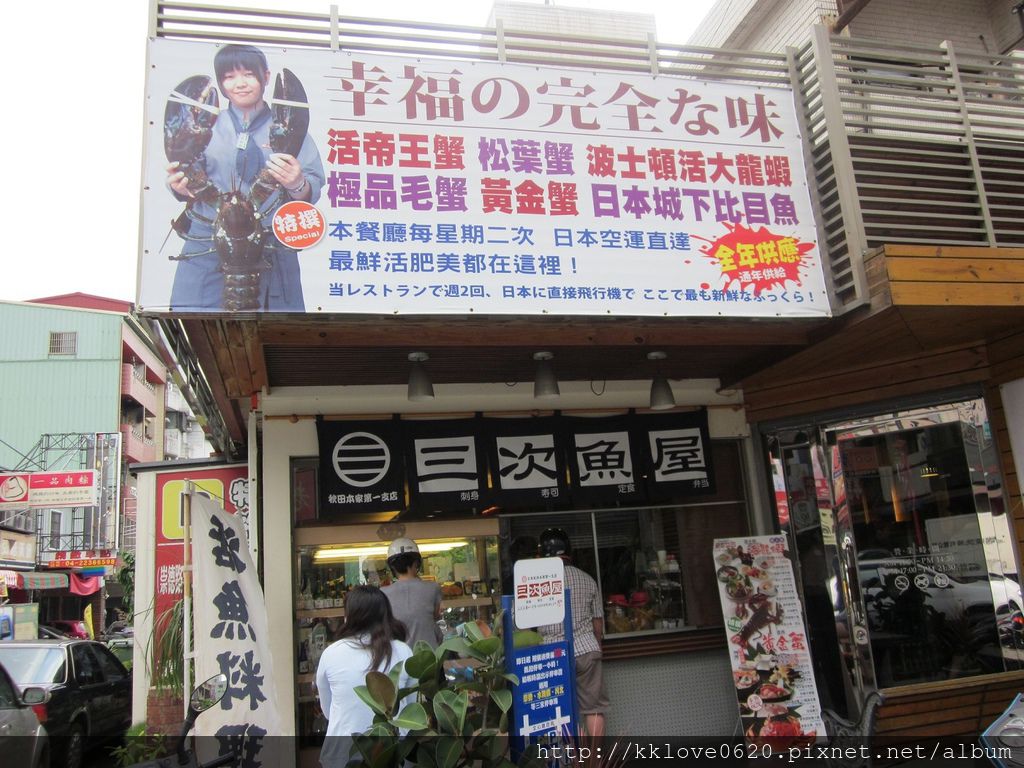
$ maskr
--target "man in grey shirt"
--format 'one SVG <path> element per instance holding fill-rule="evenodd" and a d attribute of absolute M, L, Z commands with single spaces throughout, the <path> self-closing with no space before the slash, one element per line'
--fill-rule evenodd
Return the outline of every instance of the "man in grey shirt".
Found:
<path fill-rule="evenodd" d="M 436 621 L 441 617 L 441 592 L 438 583 L 423 581 L 419 576 L 422 566 L 422 557 L 415 542 L 407 538 L 397 538 L 389 546 L 387 562 L 396 579 L 393 583 L 383 588 L 396 618 L 406 626 L 407 634 L 406 643 L 413 648 L 418 641 L 424 641 L 432 648 L 437 648 L 441 641 L 441 633 Z"/>

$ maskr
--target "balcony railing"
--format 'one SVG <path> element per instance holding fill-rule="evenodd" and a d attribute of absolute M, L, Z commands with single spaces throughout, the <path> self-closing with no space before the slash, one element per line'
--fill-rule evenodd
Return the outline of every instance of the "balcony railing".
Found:
<path fill-rule="evenodd" d="M 958 52 L 949 44 L 935 48 L 832 37 L 818 27 L 811 42 L 794 54 L 798 90 L 802 96 L 805 128 L 818 193 L 819 219 L 831 264 L 837 311 L 866 298 L 863 257 L 868 250 L 886 244 L 919 244 L 1018 247 L 1024 244 L 1024 59 Z"/>
<path fill-rule="evenodd" d="M 125 459 L 130 462 L 151 462 L 157 460 L 157 452 L 153 439 L 145 436 L 143 425 L 122 424 L 120 428 L 122 436 L 122 448 Z"/>
<path fill-rule="evenodd" d="M 155 385 L 145 379 L 144 374 L 140 375 L 132 364 L 122 364 L 121 379 L 121 392 L 143 406 L 148 413 L 153 414 L 158 413 L 158 398 Z"/>
<path fill-rule="evenodd" d="M 884 244 L 912 243 L 949 245 L 1024 246 L 1024 59 L 955 51 L 952 46 L 930 47 L 829 36 L 825 27 L 817 27 L 808 45 L 779 54 L 671 45 L 658 41 L 518 31 L 499 23 L 493 29 L 339 16 L 336 5 L 326 14 L 229 8 L 158 1 L 151 36 L 441 57 L 634 72 L 706 80 L 713 79 L 793 88 L 799 103 L 819 222 L 820 243 L 831 282 L 833 310 L 840 314 L 868 299 L 863 257 L 869 250 Z"/>

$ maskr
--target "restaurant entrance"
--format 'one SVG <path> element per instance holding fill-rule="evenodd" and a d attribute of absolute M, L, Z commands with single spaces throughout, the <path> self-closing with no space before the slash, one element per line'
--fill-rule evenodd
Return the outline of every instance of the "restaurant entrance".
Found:
<path fill-rule="evenodd" d="M 998 458 L 983 400 L 971 399 L 847 420 L 820 421 L 766 431 L 779 526 L 790 539 L 804 599 L 818 685 L 824 705 L 855 716 L 868 691 L 958 679 L 1022 667 L 1022 599 L 1010 520 L 1006 510 Z"/>

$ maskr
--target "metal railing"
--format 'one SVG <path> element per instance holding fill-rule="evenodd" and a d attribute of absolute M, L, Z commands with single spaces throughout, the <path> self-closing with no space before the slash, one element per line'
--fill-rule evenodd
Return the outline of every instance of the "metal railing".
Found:
<path fill-rule="evenodd" d="M 494 28 L 392 20 L 341 15 L 334 4 L 327 13 L 242 9 L 178 2 L 156 2 L 150 32 L 153 37 L 247 43 L 288 47 L 320 48 L 394 55 L 424 56 L 538 65 L 552 65 L 747 82 L 788 87 L 790 83 L 785 54 L 724 50 L 664 43 L 650 35 L 646 39 L 558 34 L 508 28 L 499 20 Z"/>
<path fill-rule="evenodd" d="M 661 43 L 651 35 L 646 40 L 514 31 L 501 23 L 485 28 L 340 16 L 336 5 L 327 13 L 268 11 L 155 1 L 150 30 L 152 37 L 247 42 L 258 44 L 600 69 L 790 87 L 797 95 L 823 254 L 835 312 L 842 313 L 868 300 L 863 256 L 871 249 L 887 243 L 1002 246 L 1024 246 L 1024 59 L 955 51 L 951 45 L 932 47 L 829 36 L 825 27 L 816 27 L 810 43 L 782 54 L 704 48 Z"/>
<path fill-rule="evenodd" d="M 795 83 L 802 99 L 807 142 L 820 210 L 819 223 L 831 264 L 837 312 L 867 298 L 862 259 L 867 251 L 888 243 L 1015 247 L 1024 245 L 1024 60 L 1016 57 L 960 53 L 950 44 L 934 47 L 829 37 L 824 28 L 816 28 L 811 43 L 791 52 Z"/>

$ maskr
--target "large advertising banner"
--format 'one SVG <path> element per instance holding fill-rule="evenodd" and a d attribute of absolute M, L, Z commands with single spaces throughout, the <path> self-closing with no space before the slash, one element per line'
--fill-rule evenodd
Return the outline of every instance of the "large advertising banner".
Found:
<path fill-rule="evenodd" d="M 787 317 L 827 317 L 829 305 L 806 179 L 793 95 L 785 89 L 630 73 L 293 49 L 155 39 L 150 41 L 139 307 L 151 313 L 256 312 Z"/>
<path fill-rule="evenodd" d="M 778 750 L 810 744 L 825 733 L 799 595 L 784 535 L 715 539 L 713 553 L 743 733 L 748 743 L 768 746 Z"/>

